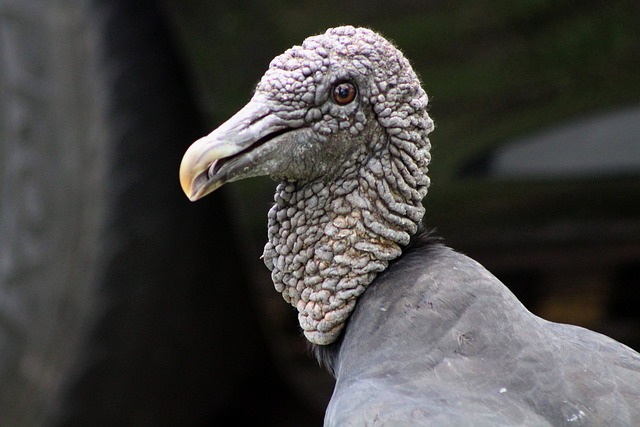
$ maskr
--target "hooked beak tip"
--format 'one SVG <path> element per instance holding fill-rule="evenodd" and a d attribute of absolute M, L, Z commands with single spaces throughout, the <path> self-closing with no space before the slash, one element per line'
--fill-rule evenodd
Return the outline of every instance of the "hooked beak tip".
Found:
<path fill-rule="evenodd" d="M 191 175 L 185 172 L 182 166 L 181 165 L 180 172 L 180 182 L 182 190 L 185 194 L 191 201 L 195 201 L 196 200 L 192 198 L 193 193 L 192 190 L 192 179 Z"/>
<path fill-rule="evenodd" d="M 186 196 L 193 202 L 204 196 L 201 191 L 204 187 L 207 180 L 197 179 L 207 173 L 210 163 L 202 158 L 202 151 L 197 144 L 193 144 L 184 155 L 180 165 L 179 176 L 181 187 Z"/>
<path fill-rule="evenodd" d="M 233 116 L 208 135 L 197 140 L 186 151 L 181 162 L 179 176 L 182 190 L 191 201 L 195 201 L 214 191 L 227 182 L 229 177 L 212 166 L 219 160 L 230 158 L 247 149 L 264 137 L 282 130 L 286 127 L 277 116 L 269 114 L 269 109 L 262 103 L 253 100 Z"/>

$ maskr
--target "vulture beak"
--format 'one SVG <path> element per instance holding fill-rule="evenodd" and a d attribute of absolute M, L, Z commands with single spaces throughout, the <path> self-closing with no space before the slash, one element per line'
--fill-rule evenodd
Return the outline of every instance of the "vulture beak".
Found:
<path fill-rule="evenodd" d="M 190 146 L 184 155 L 180 167 L 180 181 L 183 191 L 191 201 L 195 201 L 212 192 L 228 182 L 259 174 L 251 172 L 258 159 L 256 155 L 251 155 L 252 150 L 265 143 L 284 132 L 287 128 L 285 122 L 272 113 L 263 103 L 253 100 L 223 124 L 208 135 L 197 140 Z"/>

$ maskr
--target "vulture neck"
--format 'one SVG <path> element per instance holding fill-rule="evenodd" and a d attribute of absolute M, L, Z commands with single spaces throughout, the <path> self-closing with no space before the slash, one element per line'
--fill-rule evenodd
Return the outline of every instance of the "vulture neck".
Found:
<path fill-rule="evenodd" d="M 299 323 L 307 339 L 315 344 L 326 345 L 336 341 L 355 306 L 356 300 L 379 273 L 386 269 L 390 261 L 401 255 L 402 249 L 416 232 L 424 214 L 421 201 L 426 193 L 429 182 L 426 172 L 428 161 L 428 139 L 423 150 L 413 150 L 408 154 L 385 137 L 353 154 L 341 170 L 342 174 L 329 180 L 306 183 L 286 182 L 278 184 L 275 196 L 275 203 L 268 214 L 268 241 L 264 250 L 264 262 L 271 271 L 276 290 L 282 293 L 283 298 L 298 310 Z"/>

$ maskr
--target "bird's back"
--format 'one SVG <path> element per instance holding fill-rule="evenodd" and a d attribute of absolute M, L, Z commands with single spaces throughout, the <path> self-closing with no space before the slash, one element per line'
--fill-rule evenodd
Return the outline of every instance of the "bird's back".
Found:
<path fill-rule="evenodd" d="M 425 243 L 410 250 L 375 280 L 359 301 L 340 344 L 334 347 L 336 352 L 334 366 L 337 382 L 324 425 L 568 425 L 640 425 L 640 355 L 624 345 L 597 333 L 578 327 L 548 322 L 530 313 L 502 283 L 476 262 L 439 244 Z"/>

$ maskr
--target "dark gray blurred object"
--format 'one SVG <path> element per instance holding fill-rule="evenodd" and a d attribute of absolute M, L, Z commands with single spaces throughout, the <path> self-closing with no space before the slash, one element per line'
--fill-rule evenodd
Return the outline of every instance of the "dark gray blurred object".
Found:
<path fill-rule="evenodd" d="M 253 380 L 263 361 L 261 343 L 252 326 L 251 309 L 237 319 L 235 306 L 249 300 L 221 197 L 205 207 L 191 207 L 182 197 L 176 181 L 178 163 L 185 146 L 202 130 L 187 81 L 154 2 L 60 0 L 51 2 L 1 0 L 0 5 L 0 91 L 2 95 L 0 165 L 0 424 L 9 426 L 56 425 L 166 425 L 202 423 L 225 410 L 249 378 Z M 204 225 L 213 222 L 219 226 L 204 232 Z M 214 241 L 210 251 L 199 250 Z"/>

